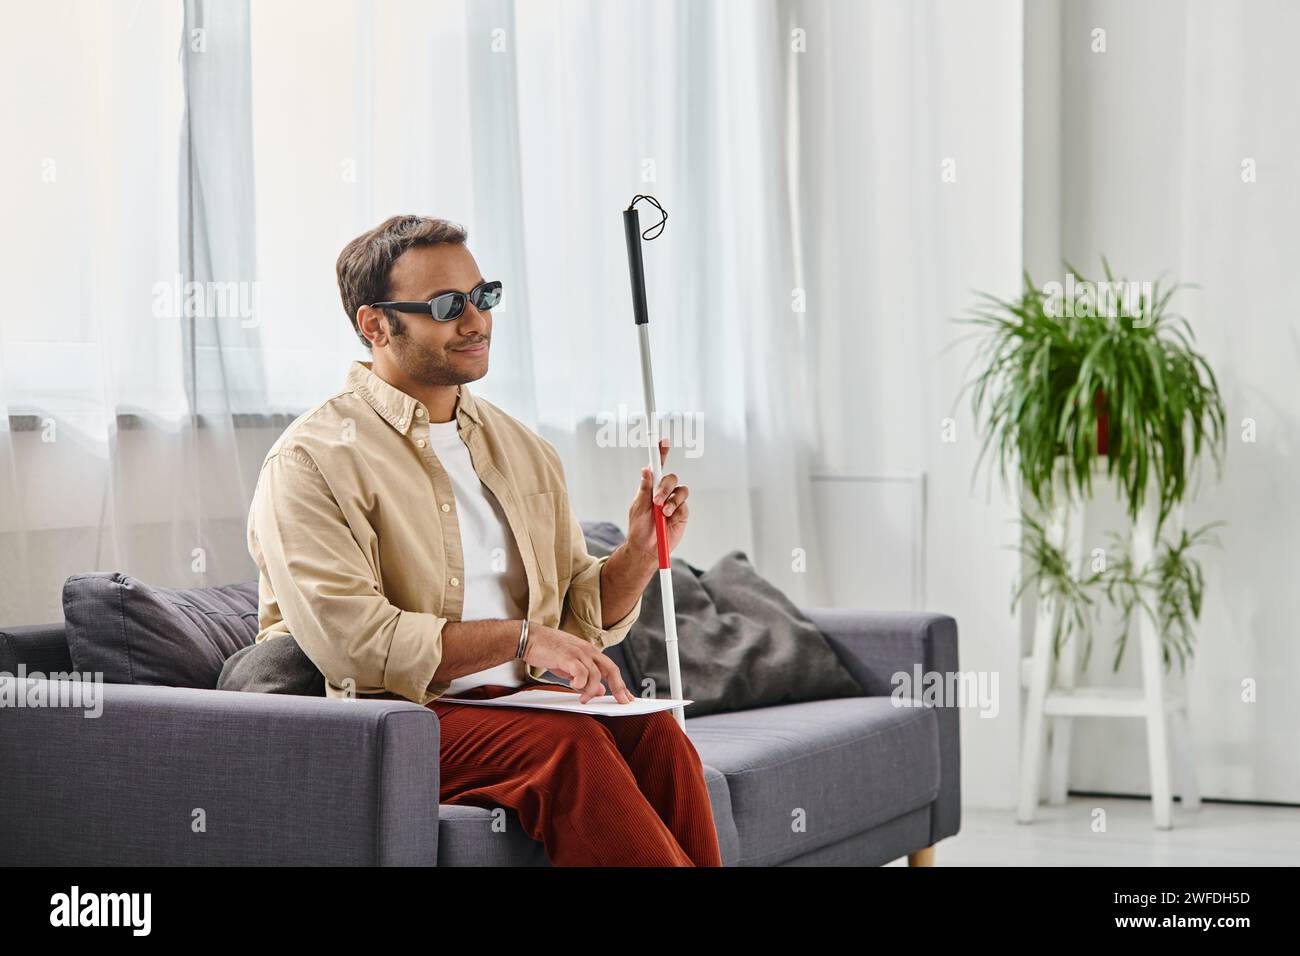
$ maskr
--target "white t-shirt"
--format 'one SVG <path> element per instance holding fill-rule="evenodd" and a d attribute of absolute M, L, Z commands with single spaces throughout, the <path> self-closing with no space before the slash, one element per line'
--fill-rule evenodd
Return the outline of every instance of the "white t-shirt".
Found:
<path fill-rule="evenodd" d="M 522 559 L 499 502 L 477 476 L 468 450 L 458 433 L 455 419 L 447 423 L 428 423 L 430 446 L 449 477 L 453 487 L 464 558 L 464 603 L 461 617 L 463 621 L 497 619 L 522 620 L 527 614 L 528 587 Z M 455 678 L 446 693 L 453 694 L 486 684 L 520 686 L 528 682 L 524 662 L 512 660 L 488 669 Z"/>

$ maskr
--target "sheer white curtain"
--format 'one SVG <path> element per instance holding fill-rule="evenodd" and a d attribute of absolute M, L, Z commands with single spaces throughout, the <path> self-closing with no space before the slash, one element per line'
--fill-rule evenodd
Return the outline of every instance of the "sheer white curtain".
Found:
<path fill-rule="evenodd" d="M 1010 805 L 1014 799 L 1017 745 L 1019 652 L 1008 604 L 1019 561 L 1013 550 L 1016 504 L 1001 486 L 972 481 L 980 440 L 966 402 L 959 399 L 974 346 L 954 320 L 969 309 L 976 289 L 1007 296 L 1017 291 L 1022 261 L 1023 3 L 1018 0 L 875 0 L 859 3 L 792 0 L 783 6 L 792 27 L 805 30 L 809 52 L 797 62 L 797 203 L 803 286 L 807 289 L 808 367 L 815 400 L 809 415 L 816 429 L 816 470 L 834 475 L 925 475 L 925 609 L 950 614 L 959 622 L 961 670 L 1001 678 L 997 719 L 963 719 L 963 798 L 972 805 Z M 831 510 L 819 571 L 851 582 L 888 576 L 914 544 L 908 500 L 893 485 L 848 481 L 858 499 L 845 495 L 843 511 Z M 854 600 L 853 606 L 898 609 L 898 590 L 877 600 Z"/>
<path fill-rule="evenodd" d="M 819 600 L 810 576 L 793 569 L 796 549 L 815 554 L 817 543 L 809 503 L 810 403 L 804 387 L 804 333 L 791 295 L 797 286 L 787 165 L 786 77 L 791 55 L 775 3 L 661 3 L 620 6 L 600 3 L 518 5 L 521 159 L 539 423 L 566 453 L 575 495 L 588 514 L 623 519 L 643 455 L 598 449 L 593 439 L 599 422 L 617 415 L 620 404 L 640 409 L 639 376 L 620 211 L 635 193 L 653 193 L 670 213 L 663 236 L 644 244 L 660 407 L 698 425 L 699 455 L 672 454 L 692 492 L 692 529 L 681 553 L 704 565 L 729 549 L 741 548 L 796 601 Z M 654 224 L 658 214 L 644 206 L 642 225 Z"/>
<path fill-rule="evenodd" d="M 524 3 L 459 0 L 325 0 L 310 7 L 271 3 L 62 3 L 23 7 L 11 16 L 4 64 L 11 87 L 32 95 L 7 98 L 8 127 L 23 132 L 6 156 L 6 220 L 27 225 L 3 239 L 12 297 L 0 329 L 0 449 L 3 453 L 3 624 L 58 619 L 61 580 L 78 571 L 109 568 L 173 586 L 236 581 L 252 573 L 243 544 L 244 510 L 260 458 L 283 424 L 339 387 L 350 359 L 365 356 L 338 304 L 333 265 L 344 242 L 392 213 L 415 212 L 463 221 L 479 264 L 509 289 L 497 318 L 492 371 L 478 390 L 558 444 L 581 517 L 624 520 L 645 450 L 605 446 L 600 427 L 642 404 L 620 214 L 634 193 L 654 193 L 671 213 L 664 237 L 646 245 L 660 411 L 690 425 L 672 461 L 692 488 L 696 514 L 682 555 L 702 564 L 739 547 L 798 602 L 815 599 L 791 565 L 794 549 L 816 550 L 808 503 L 808 400 L 802 389 L 803 330 L 791 302 L 795 281 L 786 160 L 788 41 L 775 2 Z M 189 282 L 204 295 L 234 295 L 215 313 L 185 314 Z"/>
<path fill-rule="evenodd" d="M 9 305 L 0 324 L 0 449 L 3 453 L 0 551 L 8 565 L 0 583 L 0 619 L 9 624 L 59 619 L 62 582 L 70 573 L 118 569 L 159 585 L 192 586 L 246 579 L 252 570 L 244 545 L 247 501 L 274 419 L 269 418 L 259 339 L 254 247 L 247 3 L 61 1 L 18 6 L 6 13 L 3 66 L 12 96 L 6 97 L 5 220 L 14 225 L 2 238 Z"/>
<path fill-rule="evenodd" d="M 5 147 L 1 152 L 5 307 L 0 315 L 0 611 L 4 623 L 34 623 L 61 618 L 60 586 L 67 574 L 111 566 L 174 579 L 191 566 L 197 504 L 186 478 L 179 440 L 188 417 L 180 322 L 168 312 L 171 285 L 179 268 L 177 169 L 183 93 L 178 63 L 182 13 L 178 4 L 62 2 L 8 6 L 0 46 Z"/>
<path fill-rule="evenodd" d="M 802 335 L 790 302 L 794 281 L 785 162 L 784 51 L 775 4 L 423 2 L 370 3 L 334 0 L 316 5 L 308 22 L 284 6 L 254 4 L 252 27 L 259 271 L 265 319 L 261 328 L 269 391 L 278 406 L 306 405 L 338 385 L 346 358 L 361 354 L 337 303 L 331 264 L 346 240 L 388 215 L 410 211 L 462 221 L 482 269 L 508 286 L 505 304 L 495 314 L 493 368 L 478 390 L 550 439 L 560 448 L 580 516 L 624 521 L 645 451 L 603 446 L 600 426 L 641 409 L 641 394 L 620 212 L 636 193 L 654 193 L 671 214 L 663 239 L 645 244 L 660 411 L 696 427 L 692 449 L 672 455 L 697 502 L 683 555 L 705 564 L 731 548 L 743 548 L 799 601 L 806 578 L 791 571 L 792 549 L 816 547 L 807 513 L 807 410 L 800 386 Z"/>

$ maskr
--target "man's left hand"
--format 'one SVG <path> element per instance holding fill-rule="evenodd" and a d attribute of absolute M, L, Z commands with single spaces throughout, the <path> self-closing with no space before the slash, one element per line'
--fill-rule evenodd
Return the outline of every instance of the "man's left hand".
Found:
<path fill-rule="evenodd" d="M 647 555 L 654 566 L 658 566 L 658 553 L 653 504 L 663 503 L 669 552 L 674 551 L 684 535 L 689 515 L 688 497 L 689 489 L 679 482 L 676 473 L 663 473 L 652 498 L 651 489 L 653 478 L 651 468 L 647 465 L 642 468 L 640 485 L 629 512 L 627 545 L 630 549 L 642 555 Z M 660 456 L 661 466 L 666 462 L 669 446 L 667 438 L 660 441 Z"/>

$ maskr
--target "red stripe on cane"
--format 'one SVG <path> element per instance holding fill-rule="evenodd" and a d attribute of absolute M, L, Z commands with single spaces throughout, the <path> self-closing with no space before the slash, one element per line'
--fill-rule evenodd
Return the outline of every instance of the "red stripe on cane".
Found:
<path fill-rule="evenodd" d="M 670 554 L 668 546 L 666 523 L 662 505 L 654 505 L 654 513 L 658 552 L 659 569 L 670 569 Z"/>

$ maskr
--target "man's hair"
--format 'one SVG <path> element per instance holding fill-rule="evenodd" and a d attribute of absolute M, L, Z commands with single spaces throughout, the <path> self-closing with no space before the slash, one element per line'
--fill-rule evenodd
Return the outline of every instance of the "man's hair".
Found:
<path fill-rule="evenodd" d="M 349 242 L 337 258 L 336 269 L 340 293 L 344 309 L 357 335 L 369 349 L 372 345 L 359 330 L 358 313 L 360 307 L 389 299 L 389 274 L 394 261 L 411 247 L 449 243 L 464 244 L 468 234 L 462 226 L 447 220 L 409 215 L 393 216 Z M 395 311 L 384 309 L 396 334 L 400 334 L 401 326 Z"/>

